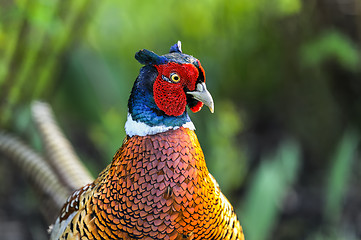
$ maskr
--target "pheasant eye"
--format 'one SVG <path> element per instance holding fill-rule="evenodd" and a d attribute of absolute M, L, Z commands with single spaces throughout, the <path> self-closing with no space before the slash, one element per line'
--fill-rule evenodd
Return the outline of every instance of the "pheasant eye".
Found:
<path fill-rule="evenodd" d="M 173 73 L 170 75 L 170 79 L 174 82 L 179 82 L 180 80 L 180 78 L 178 74 L 177 73 Z"/>

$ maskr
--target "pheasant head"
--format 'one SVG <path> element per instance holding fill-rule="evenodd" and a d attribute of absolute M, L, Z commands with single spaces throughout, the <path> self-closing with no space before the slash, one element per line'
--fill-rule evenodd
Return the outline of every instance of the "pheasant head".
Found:
<path fill-rule="evenodd" d="M 215 111 L 212 96 L 208 91 L 205 84 L 205 73 L 200 61 L 192 56 L 182 53 L 181 48 L 181 43 L 179 40 L 178 43 L 172 46 L 169 53 L 164 55 L 160 56 L 148 50 L 144 49 L 137 52 L 135 57 L 140 63 L 145 65 L 140 71 L 140 73 L 135 82 L 128 103 L 128 119 L 125 128 L 128 136 L 138 135 L 142 136 L 147 135 L 154 134 L 183 126 L 193 130 L 194 127 L 187 113 L 186 107 L 188 106 L 192 112 L 198 112 L 204 105 L 208 106 L 211 112 Z"/>

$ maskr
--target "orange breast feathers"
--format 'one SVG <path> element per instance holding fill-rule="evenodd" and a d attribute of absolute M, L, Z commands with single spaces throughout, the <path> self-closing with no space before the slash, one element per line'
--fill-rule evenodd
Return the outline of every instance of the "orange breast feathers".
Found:
<path fill-rule="evenodd" d="M 230 204 L 220 191 L 214 179 L 209 173 L 206 166 L 203 153 L 194 132 L 182 127 L 178 129 L 143 137 L 135 136 L 128 138 L 115 155 L 107 173 L 99 176 L 91 201 L 91 207 L 87 206 L 87 212 L 93 216 L 85 219 L 91 221 L 91 236 L 100 236 L 106 239 L 238 239 L 244 239 L 242 229 Z"/>

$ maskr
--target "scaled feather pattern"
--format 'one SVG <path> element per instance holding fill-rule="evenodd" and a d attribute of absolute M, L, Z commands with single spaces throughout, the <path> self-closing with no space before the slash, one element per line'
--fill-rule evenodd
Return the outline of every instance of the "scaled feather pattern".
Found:
<path fill-rule="evenodd" d="M 197 112 L 202 106 L 202 100 L 213 110 L 213 100 L 205 87 L 197 87 L 199 83 L 205 86 L 204 71 L 198 60 L 181 52 L 181 46 L 179 42 L 171 48 L 171 54 L 159 56 L 152 52 L 143 50 L 136 57 L 145 67 L 146 71 L 142 70 L 132 90 L 129 107 L 127 136 L 123 144 L 114 156 L 111 164 L 101 173 L 95 181 L 74 192 L 68 199 L 63 207 L 51 233 L 51 239 L 164 239 L 168 240 L 193 239 L 225 239 L 240 240 L 244 239 L 243 231 L 232 206 L 220 190 L 216 181 L 207 169 L 203 153 L 186 110 L 179 110 L 185 103 L 189 107 L 199 106 Z M 172 86 L 173 90 L 172 102 L 165 99 L 154 102 L 154 98 L 170 97 L 165 88 L 155 91 L 153 87 L 161 88 L 162 85 Z M 165 109 L 171 104 L 170 109 L 177 109 L 176 114 Z M 185 69 L 189 69 L 191 63 L 192 74 L 186 74 Z M 132 127 L 141 126 L 141 134 Z M 196 94 L 188 94 L 189 91 L 203 91 Z M 197 99 L 192 99 L 192 95 L 197 95 Z M 178 78 L 171 79 L 176 73 Z M 151 76 L 142 76 L 142 72 Z M 158 69 L 168 69 L 163 72 Z M 181 99 L 177 94 L 183 95 Z"/>

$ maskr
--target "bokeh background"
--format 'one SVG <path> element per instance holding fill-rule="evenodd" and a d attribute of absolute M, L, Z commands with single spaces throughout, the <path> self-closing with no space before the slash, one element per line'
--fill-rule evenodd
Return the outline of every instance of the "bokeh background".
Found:
<path fill-rule="evenodd" d="M 16 134 L 41 153 L 42 147 L 31 119 L 29 107 L 32 100 L 41 99 L 50 103 L 62 128 L 84 162 L 95 176 L 108 164 L 125 137 L 124 128 L 129 92 L 141 66 L 134 58 L 134 53 L 143 47 L 161 54 L 167 53 L 171 45 L 181 39 L 184 52 L 198 58 L 206 71 L 207 85 L 215 100 L 215 113 L 211 114 L 207 109 L 191 116 L 197 128 L 196 132 L 205 153 L 208 167 L 235 208 L 249 240 L 278 239 L 361 239 L 361 172 L 360 149 L 361 114 L 361 2 L 357 0 L 250 0 L 227 1 L 221 0 L 183 1 L 55 0 L 0 0 L 0 128 Z M 47 224 L 40 213 L 41 204 L 24 175 L 9 161 L 1 156 L 0 161 L 0 239 L 47 239 Z"/>

